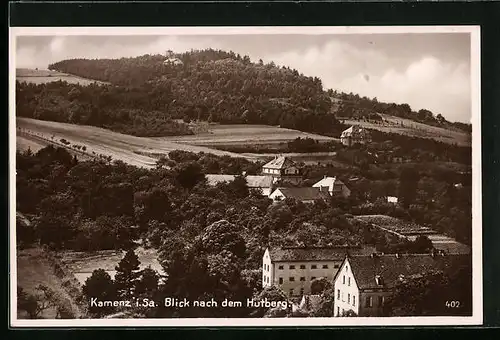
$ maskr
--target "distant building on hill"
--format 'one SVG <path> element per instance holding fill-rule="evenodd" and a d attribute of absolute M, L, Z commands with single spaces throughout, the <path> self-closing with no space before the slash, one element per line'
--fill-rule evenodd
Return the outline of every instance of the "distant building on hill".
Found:
<path fill-rule="evenodd" d="M 332 196 L 349 197 L 352 191 L 341 181 L 335 177 L 330 177 L 324 176 L 324 178 L 319 181 L 312 186 L 314 187 L 326 189 L 328 193 Z"/>
<path fill-rule="evenodd" d="M 262 259 L 263 266 L 262 287 L 268 287 L 275 286 L 280 288 L 290 296 L 300 296 L 311 293 L 311 283 L 314 279 L 324 277 L 331 282 L 347 254 L 368 255 L 375 251 L 374 247 L 350 246 L 338 246 L 336 247 L 299 247 L 267 248 Z"/>
<path fill-rule="evenodd" d="M 295 183 L 301 180 L 300 170 L 296 164 L 289 158 L 282 156 L 274 156 L 276 157 L 264 165 L 263 164 L 262 171 L 262 175 L 268 175 L 273 177 L 275 182 L 281 179 Z"/>
<path fill-rule="evenodd" d="M 246 178 L 248 188 L 258 190 L 264 196 L 269 197 L 272 191 L 273 183 L 273 177 L 269 176 L 259 175 L 245 175 L 245 180 Z M 235 180 L 236 175 L 214 174 L 206 174 L 207 184 L 214 186 L 220 183 L 229 183 Z"/>
<path fill-rule="evenodd" d="M 466 255 L 435 255 L 429 254 L 389 255 L 381 255 L 373 254 L 369 256 L 346 256 L 335 275 L 334 280 L 334 317 L 343 316 L 350 311 L 361 317 L 372 316 L 383 316 L 383 308 L 388 298 L 392 296 L 398 283 L 406 279 L 417 277 L 429 271 L 442 271 L 446 274 L 453 275 L 462 269 L 471 268 L 471 257 Z"/>
<path fill-rule="evenodd" d="M 371 135 L 368 130 L 364 128 L 359 125 L 354 125 L 343 131 L 340 137 L 342 145 L 351 146 L 355 144 L 366 144 L 371 142 Z"/>

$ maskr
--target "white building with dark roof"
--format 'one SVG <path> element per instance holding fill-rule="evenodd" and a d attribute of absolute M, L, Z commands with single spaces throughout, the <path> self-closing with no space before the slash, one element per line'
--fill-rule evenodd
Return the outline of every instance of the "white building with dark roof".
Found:
<path fill-rule="evenodd" d="M 352 191 L 341 181 L 335 177 L 329 177 L 325 176 L 325 177 L 313 185 L 312 187 L 319 188 L 324 188 L 331 195 L 329 196 L 334 196 L 349 197 Z"/>
<path fill-rule="evenodd" d="M 323 188 L 301 187 L 279 187 L 274 190 L 269 196 L 272 200 L 277 201 L 282 201 L 289 198 L 294 199 L 303 203 L 313 203 L 317 200 L 323 200 L 325 201 L 329 199 L 329 195 L 327 190 Z"/>
<path fill-rule="evenodd" d="M 290 296 L 300 296 L 311 293 L 311 283 L 314 279 L 323 277 L 331 281 L 347 254 L 369 254 L 375 251 L 373 247 L 350 246 L 338 246 L 336 247 L 289 247 L 270 249 L 266 249 L 262 260 L 263 266 L 262 283 L 263 287 L 277 286 Z"/>
<path fill-rule="evenodd" d="M 357 316 L 383 316 L 384 304 L 393 293 L 397 284 L 406 278 L 417 277 L 429 271 L 442 271 L 446 274 L 453 275 L 462 269 L 471 268 L 471 257 L 466 255 L 433 255 L 429 254 L 385 255 L 378 255 L 374 254 L 369 256 L 358 256 L 354 255 L 346 256 L 334 278 L 334 290 L 335 294 L 334 305 L 334 317 L 343 316 L 350 311 L 354 312 Z"/>
<path fill-rule="evenodd" d="M 300 180 L 300 170 L 296 164 L 289 158 L 282 156 L 277 156 L 262 167 L 262 174 L 272 176 L 276 181 L 280 179 L 284 179 L 292 181 Z"/>

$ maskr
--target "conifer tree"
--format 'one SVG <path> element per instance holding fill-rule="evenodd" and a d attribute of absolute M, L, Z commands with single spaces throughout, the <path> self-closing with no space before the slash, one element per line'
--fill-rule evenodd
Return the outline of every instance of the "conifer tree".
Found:
<path fill-rule="evenodd" d="M 134 294 L 134 289 L 139 278 L 140 274 L 139 268 L 140 264 L 138 257 L 135 253 L 133 249 L 129 249 L 123 258 L 115 268 L 116 272 L 115 277 L 115 283 L 118 295 L 121 297 L 130 297 Z"/>

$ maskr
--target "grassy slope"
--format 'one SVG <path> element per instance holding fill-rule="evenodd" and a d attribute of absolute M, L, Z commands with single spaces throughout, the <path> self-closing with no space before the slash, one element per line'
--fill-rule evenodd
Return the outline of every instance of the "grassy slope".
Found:
<path fill-rule="evenodd" d="M 77 304 L 75 300 L 81 289 L 77 279 L 56 259 L 50 254 L 39 248 L 31 248 L 29 249 L 19 250 L 17 256 L 17 285 L 23 288 L 27 293 L 36 294 L 36 287 L 39 285 L 45 285 L 54 291 L 60 304 L 65 304 L 71 310 L 76 319 L 85 316 L 85 308 Z M 41 317 L 46 319 L 55 318 L 56 310 L 52 308 L 43 312 Z M 24 317 L 23 313 L 19 313 L 19 318 Z"/>

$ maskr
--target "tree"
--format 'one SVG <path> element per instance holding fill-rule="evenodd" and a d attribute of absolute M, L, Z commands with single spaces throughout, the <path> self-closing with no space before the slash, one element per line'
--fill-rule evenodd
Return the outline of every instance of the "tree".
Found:
<path fill-rule="evenodd" d="M 399 195 L 401 197 L 402 203 L 405 208 L 409 208 L 409 207 L 414 201 L 416 197 L 417 190 L 419 179 L 419 175 L 418 171 L 411 167 L 405 167 L 401 172 L 400 176 L 400 180 Z"/>
<path fill-rule="evenodd" d="M 434 247 L 432 241 L 425 235 L 419 235 L 412 244 L 413 252 L 418 253 L 427 253 L 431 251 Z"/>
<path fill-rule="evenodd" d="M 128 298 L 132 296 L 134 292 L 134 289 L 139 278 L 140 274 L 139 270 L 140 266 L 140 262 L 134 250 L 130 249 L 115 268 L 116 272 L 115 279 L 115 284 L 117 293 L 119 297 L 123 297 Z"/>
<path fill-rule="evenodd" d="M 115 308 L 112 306 L 104 306 L 102 307 L 96 306 L 91 303 L 91 299 L 102 302 L 107 301 L 115 301 L 117 298 L 117 294 L 115 285 L 109 274 L 103 269 L 98 269 L 93 271 L 92 275 L 88 278 L 86 280 L 82 288 L 82 292 L 88 301 L 89 308 L 89 312 L 100 317 L 114 312 Z"/>
<path fill-rule="evenodd" d="M 26 311 L 30 319 L 34 319 L 38 318 L 41 313 L 47 308 L 43 303 L 39 301 L 35 295 L 30 294 L 23 290 L 23 288 L 18 286 L 17 289 L 17 306 L 18 310 Z"/>
<path fill-rule="evenodd" d="M 311 294 L 315 295 L 316 294 L 320 294 L 324 292 L 329 289 L 331 289 L 332 285 L 330 281 L 323 277 L 319 278 L 318 278 L 311 281 Z"/>
<path fill-rule="evenodd" d="M 149 297 L 153 296 L 158 290 L 159 276 L 157 272 L 150 267 L 147 267 L 141 271 L 141 275 L 140 279 L 136 283 L 134 294 L 137 296 L 143 295 Z"/>
<path fill-rule="evenodd" d="M 200 164 L 193 162 L 187 162 L 189 163 L 184 163 L 177 166 L 174 170 L 175 174 L 175 178 L 179 184 L 183 187 L 187 189 L 191 189 L 192 188 L 201 181 L 204 180 L 205 177 L 201 170 Z"/>

